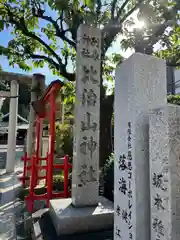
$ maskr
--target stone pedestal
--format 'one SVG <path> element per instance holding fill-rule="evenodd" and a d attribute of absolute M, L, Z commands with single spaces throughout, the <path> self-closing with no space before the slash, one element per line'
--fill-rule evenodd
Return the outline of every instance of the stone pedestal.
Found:
<path fill-rule="evenodd" d="M 136 240 L 150 240 L 150 200 L 149 163 L 149 153 L 148 144 L 149 146 L 148 125 L 149 121 L 148 118 L 150 109 L 156 107 L 161 106 L 166 104 L 166 65 L 164 61 L 154 57 L 136 53 L 123 62 L 116 72 L 115 89 L 115 136 L 114 140 L 115 154 L 115 161 L 114 212 L 115 210 L 114 217 L 115 222 L 114 227 L 114 240 L 118 240 L 123 239 L 127 240 L 131 239 Z"/>
<path fill-rule="evenodd" d="M 180 220 L 180 152 L 180 107 L 173 105 L 169 105 L 162 108 L 156 109 L 153 110 L 150 116 L 150 131 L 149 129 L 150 145 L 149 153 L 150 158 L 151 200 L 151 240 L 176 240 L 180 239 L 180 230 L 179 226 Z"/>
<path fill-rule="evenodd" d="M 76 88 L 75 118 L 74 135 L 73 169 L 72 172 L 72 202 L 74 206 L 80 207 L 92 205 L 97 205 L 99 198 L 99 143 L 100 99 L 100 78 L 101 56 L 101 31 L 99 29 L 85 25 L 80 25 L 77 34 L 77 47 Z"/>
<path fill-rule="evenodd" d="M 113 225 L 113 218 L 114 218 L 113 214 L 114 212 L 113 207 L 113 203 L 102 197 L 99 197 L 98 205 L 96 206 L 92 206 L 81 208 L 76 208 L 72 206 L 72 199 L 59 199 L 51 200 L 50 203 L 50 212 L 51 218 L 56 229 L 57 235 L 61 235 L 79 233 L 96 231 L 108 229 L 112 229 Z"/>

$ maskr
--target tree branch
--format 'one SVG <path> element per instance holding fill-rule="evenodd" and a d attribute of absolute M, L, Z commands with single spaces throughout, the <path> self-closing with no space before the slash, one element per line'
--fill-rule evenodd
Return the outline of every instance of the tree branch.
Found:
<path fill-rule="evenodd" d="M 97 16 L 99 16 L 101 12 L 102 3 L 101 0 L 97 0 L 97 9 L 96 7 Z"/>
<path fill-rule="evenodd" d="M 159 26 L 151 36 L 148 40 L 148 44 L 145 40 L 143 44 L 147 46 L 144 47 L 146 48 L 145 53 L 150 54 L 154 53 L 153 52 L 153 45 L 157 43 L 160 39 L 164 33 L 167 27 L 173 25 L 176 21 L 176 19 L 174 19 L 174 21 L 169 19 L 171 15 L 177 16 L 175 15 L 178 13 L 180 6 L 180 2 L 177 2 L 177 3 L 170 11 L 164 12 L 163 16 L 165 17 L 165 21 L 164 23 L 159 25 Z"/>
<path fill-rule="evenodd" d="M 115 9 L 117 2 L 117 0 L 113 0 L 111 10 L 111 19 L 114 20 L 115 19 L 114 12 L 115 14 Z M 129 1 L 130 0 L 128 0 L 128 1 Z"/>
<path fill-rule="evenodd" d="M 42 39 L 32 32 L 31 32 L 28 30 L 26 25 L 25 22 L 24 18 L 19 19 L 19 23 L 16 19 L 15 21 L 15 17 L 14 15 L 10 10 L 8 7 L 7 11 L 8 9 L 9 22 L 14 25 L 15 25 L 17 29 L 21 31 L 25 36 L 30 37 L 37 41 L 43 45 L 57 60 L 60 64 L 62 64 L 62 60 L 61 59 L 49 45 L 42 40 Z"/>
<path fill-rule="evenodd" d="M 149 41 L 143 41 L 145 42 L 140 44 L 143 45 L 144 45 L 146 50 L 145 49 L 145 53 L 150 54 L 154 53 L 153 52 L 153 48 L 154 44 L 156 44 L 162 37 L 162 36 L 164 33 L 167 27 L 171 25 L 168 20 L 167 22 L 165 22 L 159 26 L 156 30 L 151 36 L 148 40 Z"/>
<path fill-rule="evenodd" d="M 12 13 L 10 8 L 9 5 L 6 4 L 8 14 L 9 18 L 9 22 L 13 25 L 25 35 L 23 36 L 26 36 L 31 38 L 37 41 L 45 47 L 52 55 L 52 56 L 56 58 L 58 63 L 56 63 L 53 59 L 46 56 L 43 56 L 35 54 L 27 53 L 25 54 L 29 54 L 30 57 L 34 59 L 42 59 L 47 61 L 47 62 L 55 67 L 63 77 L 70 81 L 74 81 L 75 79 L 75 74 L 66 72 L 66 67 L 68 67 L 64 64 L 63 64 L 62 60 L 53 50 L 53 49 L 39 37 L 35 34 L 27 29 L 24 18 L 19 18 Z M 21 56 L 21 54 L 17 53 L 14 54 Z"/>
<path fill-rule="evenodd" d="M 52 65 L 59 71 L 60 65 L 51 58 L 43 55 L 35 54 L 29 54 L 29 56 L 33 59 L 39 59 L 44 60 L 51 64 Z"/>
<path fill-rule="evenodd" d="M 50 46 L 43 41 L 43 40 L 33 33 L 28 31 L 28 30 L 26 31 L 22 31 L 24 35 L 30 37 L 34 39 L 43 45 L 52 55 L 56 58 L 59 63 L 59 64 L 63 64 L 61 58 L 53 51 L 51 47 L 48 47 Z"/>
<path fill-rule="evenodd" d="M 122 24 L 136 9 L 145 1 L 143 0 L 139 0 L 137 4 L 136 2 L 136 5 L 125 14 L 121 20 L 120 18 L 120 23 Z M 117 19 L 118 21 L 118 18 Z"/>
<path fill-rule="evenodd" d="M 116 19 L 119 19 L 120 16 L 123 11 L 128 3 L 129 3 L 129 0 L 125 0 L 125 1 L 122 5 L 118 12 L 117 13 Z"/>
<path fill-rule="evenodd" d="M 75 81 L 75 74 L 73 73 L 68 73 L 64 67 L 64 65 L 60 65 L 53 60 L 53 59 L 43 55 L 34 54 L 30 54 L 30 57 L 33 59 L 39 59 L 47 61 L 48 63 L 54 66 L 57 70 L 58 72 L 59 70 L 60 74 L 68 80 L 71 81 Z"/>
<path fill-rule="evenodd" d="M 118 19 L 116 16 L 116 22 L 114 27 L 114 21 L 110 20 L 112 21 L 110 22 L 105 26 L 103 31 L 107 33 L 106 37 L 105 35 L 104 43 L 105 43 L 104 49 L 105 53 L 110 46 L 110 45 L 113 41 L 117 34 L 121 31 L 123 22 L 140 6 L 144 0 L 139 0 L 137 4 L 124 15 L 122 19 Z M 126 0 L 122 6 L 124 8 L 126 6 L 127 2 Z M 116 15 L 120 14 L 120 12 Z M 108 29 L 109 31 L 106 30 Z"/>
<path fill-rule="evenodd" d="M 62 10 L 61 13 L 61 15 L 59 19 L 60 21 L 61 28 L 63 31 L 63 20 L 64 10 Z"/>
<path fill-rule="evenodd" d="M 65 36 L 66 30 L 63 29 L 63 24 L 62 26 L 63 18 L 63 9 L 62 12 L 60 19 L 59 17 L 58 20 L 61 19 L 61 31 L 57 22 L 58 21 L 53 20 L 52 17 L 46 16 L 45 16 L 43 11 L 41 10 L 40 12 L 39 9 L 36 13 L 35 8 L 32 12 L 33 16 L 39 18 L 40 18 L 49 22 L 53 25 L 56 31 L 56 36 L 60 38 L 64 41 L 65 41 L 71 46 L 76 49 L 76 45 L 74 41 L 71 40 Z"/>
<path fill-rule="evenodd" d="M 47 61 L 51 64 L 55 66 L 55 68 L 59 71 L 62 76 L 66 78 L 70 81 L 74 81 L 75 79 L 75 78 L 74 74 L 68 73 L 66 70 L 66 66 L 67 65 L 63 64 L 62 60 L 51 48 L 47 43 L 46 43 L 39 37 L 35 34 L 31 32 L 29 32 L 26 26 L 25 22 L 23 18 L 19 19 L 19 23 L 17 20 L 16 21 L 14 15 L 10 10 L 8 7 L 9 22 L 16 26 L 16 28 L 22 32 L 25 36 L 32 38 L 42 44 L 52 55 L 53 56 L 57 59 L 58 63 L 57 63 L 52 59 L 45 56 L 40 56 L 40 55 L 37 57 L 37 55 L 35 54 L 30 54 L 32 57 L 37 58 L 39 57 L 39 58 L 43 59 Z M 66 61 L 65 61 L 66 63 L 68 62 Z"/>

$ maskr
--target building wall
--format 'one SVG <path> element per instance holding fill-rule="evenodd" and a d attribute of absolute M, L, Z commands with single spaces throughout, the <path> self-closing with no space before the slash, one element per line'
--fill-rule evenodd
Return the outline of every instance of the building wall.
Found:
<path fill-rule="evenodd" d="M 176 69 L 174 73 L 175 79 L 175 92 L 176 94 L 180 94 L 180 69 Z"/>

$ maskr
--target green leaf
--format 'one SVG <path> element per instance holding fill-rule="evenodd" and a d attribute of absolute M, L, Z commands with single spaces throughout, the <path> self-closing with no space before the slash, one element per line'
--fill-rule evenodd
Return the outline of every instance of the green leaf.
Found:
<path fill-rule="evenodd" d="M 36 68 L 43 68 L 44 66 L 44 60 L 35 60 L 37 61 L 33 61 L 33 66 Z"/>
<path fill-rule="evenodd" d="M 84 4 L 90 9 L 94 9 L 95 4 L 95 0 L 83 0 Z"/>

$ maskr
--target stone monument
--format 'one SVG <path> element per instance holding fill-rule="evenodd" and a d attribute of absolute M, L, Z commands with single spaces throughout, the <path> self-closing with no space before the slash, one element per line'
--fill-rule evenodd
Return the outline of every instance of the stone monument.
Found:
<path fill-rule="evenodd" d="M 115 83 L 115 132 L 114 144 L 115 150 L 115 167 L 114 200 L 114 240 L 127 240 L 131 239 L 136 240 L 150 240 L 150 193 L 149 170 L 149 135 L 148 137 L 149 110 L 156 107 L 165 105 L 167 100 L 166 91 L 166 62 L 155 57 L 145 55 L 138 53 L 134 53 L 131 57 L 124 61 L 117 69 Z"/>
<path fill-rule="evenodd" d="M 100 83 L 101 61 L 101 31 L 99 29 L 85 25 L 80 25 L 77 35 L 77 45 L 76 88 L 75 120 L 74 135 L 74 149 L 73 160 L 72 183 L 72 199 L 50 200 L 50 213 L 58 235 L 75 233 L 79 232 L 94 231 L 113 227 L 113 204 L 107 200 L 99 196 L 99 124 L 100 118 L 99 114 L 100 108 Z"/>
<path fill-rule="evenodd" d="M 77 39 L 77 64 L 76 99 L 75 110 L 74 143 L 73 165 L 72 180 L 72 201 L 74 206 L 82 206 L 97 205 L 99 200 L 99 137 L 100 105 L 100 80 L 101 58 L 101 32 L 99 29 L 86 26 L 87 25 L 82 25 L 78 32 Z"/>
<path fill-rule="evenodd" d="M 155 109 L 152 112 L 150 116 L 150 124 L 149 135 L 150 141 L 149 145 L 150 167 L 150 173 L 151 199 L 151 240 L 176 240 L 180 239 L 180 230 L 179 226 L 180 220 L 180 107 L 173 105 L 168 105 L 161 108 Z"/>

